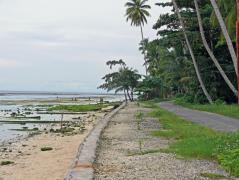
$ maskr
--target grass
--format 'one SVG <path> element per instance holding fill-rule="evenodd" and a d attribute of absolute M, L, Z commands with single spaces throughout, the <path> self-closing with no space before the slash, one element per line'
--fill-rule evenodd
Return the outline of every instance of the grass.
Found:
<path fill-rule="evenodd" d="M 226 177 L 224 175 L 212 173 L 201 173 L 201 176 L 206 177 L 211 179 L 215 179 L 213 180 L 218 179 L 225 179 Z"/>
<path fill-rule="evenodd" d="M 55 110 L 62 111 L 79 112 L 96 111 L 101 110 L 103 108 L 110 106 L 118 107 L 119 104 L 115 103 L 108 103 L 110 104 L 106 103 L 108 104 L 95 104 L 79 105 L 59 105 L 52 107 L 51 107 L 47 110 L 51 111 Z"/>
<path fill-rule="evenodd" d="M 181 105 L 188 108 L 203 111 L 215 113 L 226 116 L 239 119 L 239 106 L 235 104 L 230 105 L 226 104 L 214 104 L 212 105 L 208 104 L 204 105 L 198 104 L 194 104 L 186 103 L 182 101 L 176 99 L 176 104 Z"/>
<path fill-rule="evenodd" d="M 166 152 L 175 153 L 179 156 L 186 158 L 193 158 L 202 159 L 217 160 L 221 166 L 234 176 L 239 176 L 239 133 L 226 133 L 218 132 L 206 127 L 186 120 L 172 113 L 158 107 L 153 109 L 155 110 L 149 114 L 152 116 L 158 118 L 162 126 L 162 129 L 152 132 L 152 136 L 158 136 L 163 137 L 174 140 L 165 151 Z"/>

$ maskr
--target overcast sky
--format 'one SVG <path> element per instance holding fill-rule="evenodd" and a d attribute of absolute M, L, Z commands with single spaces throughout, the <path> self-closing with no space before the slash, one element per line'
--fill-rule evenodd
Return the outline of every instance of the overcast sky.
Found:
<path fill-rule="evenodd" d="M 101 77 L 108 72 L 105 62 L 114 59 L 124 59 L 128 65 L 137 69 L 143 73 L 143 58 L 138 49 L 138 44 L 140 40 L 140 32 L 138 28 L 129 26 L 131 25 L 125 22 L 125 9 L 124 5 L 127 0 L 96 0 L 92 1 L 88 0 L 0 0 L 0 90 L 60 91 L 87 92 L 96 92 L 98 85 L 102 82 Z M 146 37 L 152 38 L 156 38 L 156 31 L 152 30 L 152 26 L 156 21 L 161 13 L 165 12 L 165 10 L 154 5 L 157 0 L 151 0 L 150 3 L 153 7 L 151 11 L 151 17 L 148 24 L 144 29 Z"/>

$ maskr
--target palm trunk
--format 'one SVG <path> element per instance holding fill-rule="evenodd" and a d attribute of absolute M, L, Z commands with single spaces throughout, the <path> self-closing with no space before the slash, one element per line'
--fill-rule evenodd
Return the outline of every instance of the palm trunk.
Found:
<path fill-rule="evenodd" d="M 131 95 L 132 101 L 134 101 L 134 97 L 133 88 L 131 91 Z"/>
<path fill-rule="evenodd" d="M 221 29 L 226 41 L 231 57 L 233 61 L 234 66 L 236 73 L 237 74 L 238 74 L 237 63 L 237 57 L 233 46 L 232 41 L 229 35 L 225 24 L 223 18 L 221 14 L 218 6 L 215 0 L 210 0 L 210 1 L 212 5 L 217 18 L 220 25 Z"/>
<path fill-rule="evenodd" d="M 146 59 L 145 48 L 145 43 L 144 45 L 143 43 L 143 48 L 144 60 L 144 64 L 146 72 L 146 76 L 148 74 L 147 65 Z M 144 43 L 144 39 L 143 30 L 142 24 L 140 24 L 141 35 L 142 41 Z"/>
<path fill-rule="evenodd" d="M 127 89 L 126 91 L 129 99 L 132 103 L 131 95 L 130 97 L 129 90 Z"/>
<path fill-rule="evenodd" d="M 197 64 L 192 48 L 189 42 L 188 37 L 186 33 L 185 27 L 180 13 L 176 2 L 175 0 L 172 0 L 173 4 L 174 7 L 179 19 L 180 23 L 182 27 L 182 29 L 186 42 L 188 48 L 193 62 L 197 77 L 199 81 L 201 87 L 208 101 L 212 104 L 213 104 L 212 98 L 211 97 L 206 89 L 206 88 L 200 74 Z"/>
<path fill-rule="evenodd" d="M 195 7 L 197 15 L 199 26 L 201 36 L 203 44 L 204 44 L 204 46 L 212 60 L 219 71 L 221 75 L 229 87 L 236 96 L 237 96 L 237 91 L 233 84 L 232 83 L 229 79 L 220 65 L 214 54 L 210 48 L 208 44 L 206 39 L 205 34 L 203 27 L 202 21 L 199 8 L 197 0 L 194 0 Z"/>
<path fill-rule="evenodd" d="M 127 97 L 125 89 L 124 88 L 124 93 L 126 104 L 128 100 Z"/>

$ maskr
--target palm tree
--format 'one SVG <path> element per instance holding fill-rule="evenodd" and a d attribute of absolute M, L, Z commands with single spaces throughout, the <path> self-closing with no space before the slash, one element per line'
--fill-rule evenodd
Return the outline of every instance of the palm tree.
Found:
<path fill-rule="evenodd" d="M 146 4 L 148 0 L 131 0 L 125 4 L 125 7 L 127 7 L 126 12 L 126 19 L 127 23 L 130 19 L 131 23 L 131 27 L 132 26 L 140 27 L 141 33 L 142 42 L 144 40 L 143 27 L 146 23 L 147 25 L 147 17 L 151 16 L 149 15 L 151 14 L 147 11 L 152 8 L 150 6 Z M 144 55 L 145 65 L 144 63 L 146 70 L 146 75 L 147 73 L 147 67 L 146 62 L 147 64 L 145 57 L 145 53 L 144 51 Z"/>
<path fill-rule="evenodd" d="M 98 88 L 104 89 L 108 91 L 116 90 L 115 91 L 115 93 L 117 93 L 121 91 L 123 91 L 125 96 L 125 101 L 127 102 L 128 98 L 131 101 L 135 100 L 134 99 L 134 91 L 138 84 L 139 80 L 141 77 L 137 70 L 135 70 L 126 66 L 125 62 L 122 60 L 118 60 L 120 61 L 112 60 L 114 61 L 109 61 L 105 64 L 108 66 L 109 66 L 111 70 L 113 66 L 119 65 L 120 67 L 118 70 L 118 71 L 107 74 L 102 78 L 102 79 L 106 82 L 101 85 Z"/>
<path fill-rule="evenodd" d="M 183 33 L 186 41 L 187 46 L 189 50 L 193 63 L 196 73 L 198 79 L 201 87 L 208 101 L 212 104 L 213 104 L 212 98 L 211 97 L 206 89 L 206 88 L 203 81 L 201 77 L 201 75 L 199 71 L 195 56 L 194 55 L 192 48 L 187 35 L 186 32 L 186 31 L 183 20 L 181 15 L 177 4 L 175 0 L 172 0 L 174 8 L 177 14 L 180 24 L 182 28 Z"/>
<path fill-rule="evenodd" d="M 206 39 L 204 30 L 202 20 L 200 13 L 199 6 L 197 0 L 194 0 L 195 7 L 197 15 L 199 27 L 200 32 L 203 44 L 204 44 L 205 48 L 207 51 L 212 60 L 222 76 L 225 81 L 234 94 L 237 96 L 237 91 L 234 86 L 225 73 L 218 61 L 214 54 L 210 48 L 208 44 Z"/>
<path fill-rule="evenodd" d="M 211 3 L 213 7 L 215 14 L 217 18 L 223 34 L 225 38 L 230 54 L 233 61 L 234 67 L 237 74 L 238 74 L 237 65 L 237 57 L 233 46 L 232 41 L 227 30 L 225 23 L 221 14 L 218 6 L 215 0 L 210 0 Z"/>

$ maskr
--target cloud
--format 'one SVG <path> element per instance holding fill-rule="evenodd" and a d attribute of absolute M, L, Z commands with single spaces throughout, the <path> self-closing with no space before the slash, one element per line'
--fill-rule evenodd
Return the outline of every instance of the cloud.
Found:
<path fill-rule="evenodd" d="M 9 89 L 13 90 L 24 89 L 29 90 L 76 91 L 98 91 L 96 88 L 101 81 L 101 77 L 109 71 L 104 62 L 113 59 L 124 59 L 129 66 L 139 69 L 143 73 L 144 71 L 142 54 L 138 50 L 138 44 L 141 39 L 139 28 L 130 26 L 130 23 L 126 23 L 125 16 L 125 9 L 124 5 L 127 0 L 110 0 L 96 1 L 74 0 L 0 0 L 0 22 L 1 26 L 0 31 L 0 76 L 8 79 L 7 83 L 0 82 L 1 89 Z M 156 31 L 152 30 L 153 23 L 155 23 L 163 9 L 153 5 L 159 0 L 149 0 L 153 8 L 148 23 L 144 28 L 145 37 L 152 39 L 156 37 Z M 10 71 L 9 68 L 14 68 L 14 71 Z M 54 82 L 62 81 L 62 83 L 54 83 Z"/>
<path fill-rule="evenodd" d="M 15 60 L 7 59 L 0 58 L 0 68 L 17 68 L 25 66 L 19 62 Z"/>

